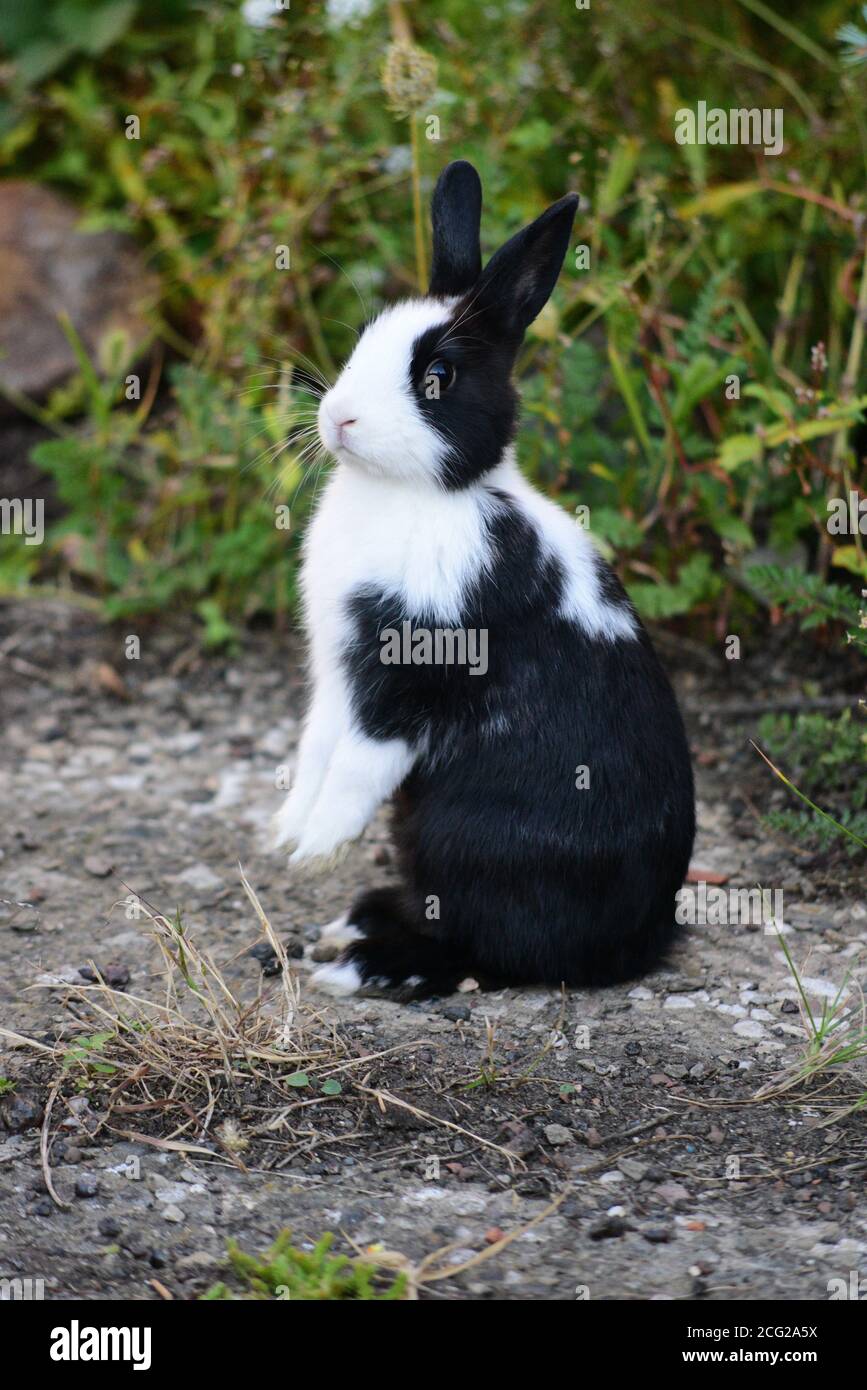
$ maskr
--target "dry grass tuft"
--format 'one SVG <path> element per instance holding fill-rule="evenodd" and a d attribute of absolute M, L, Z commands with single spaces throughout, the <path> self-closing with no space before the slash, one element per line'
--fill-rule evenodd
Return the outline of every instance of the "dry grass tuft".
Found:
<path fill-rule="evenodd" d="M 65 1003 L 82 1031 L 51 1047 L 0 1028 L 0 1035 L 35 1052 L 50 1092 L 42 1138 L 42 1163 L 48 1189 L 57 1205 L 65 1205 L 51 1182 L 50 1161 L 52 1112 L 58 1127 L 75 1110 L 94 1139 L 100 1132 L 167 1150 L 194 1152 L 246 1170 L 248 1162 L 279 1170 L 314 1149 L 360 1137 L 369 1108 L 408 1111 L 418 1122 L 453 1131 L 523 1167 L 509 1150 L 413 1104 L 372 1081 L 372 1067 L 386 1057 L 424 1045 L 423 1039 L 378 1053 L 358 1055 L 324 1013 L 302 1002 L 298 978 L 256 894 L 241 869 L 241 881 L 266 943 L 282 968 L 272 984 L 261 979 L 252 998 L 241 999 L 225 978 L 226 963 L 221 967 L 186 928 L 179 914 L 171 918 L 135 894 L 136 911 L 160 954 L 160 997 L 150 998 L 112 988 L 92 964 L 96 983 L 66 985 Z"/>

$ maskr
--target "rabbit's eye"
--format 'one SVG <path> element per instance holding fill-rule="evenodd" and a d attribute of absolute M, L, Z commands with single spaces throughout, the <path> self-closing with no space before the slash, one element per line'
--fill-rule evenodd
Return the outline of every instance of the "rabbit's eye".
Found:
<path fill-rule="evenodd" d="M 425 394 L 428 399 L 437 399 L 454 384 L 456 375 L 455 368 L 449 363 L 442 359 L 436 359 L 427 366 L 424 376 L 424 386 Z"/>

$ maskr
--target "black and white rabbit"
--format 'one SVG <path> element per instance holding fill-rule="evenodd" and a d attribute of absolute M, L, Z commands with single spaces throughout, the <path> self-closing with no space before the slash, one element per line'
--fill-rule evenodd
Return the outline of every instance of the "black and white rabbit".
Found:
<path fill-rule="evenodd" d="M 631 978 L 656 964 L 674 933 L 675 897 L 687 870 L 694 833 L 694 795 L 687 743 L 674 695 L 631 603 L 583 530 L 560 507 L 534 490 L 519 472 L 512 448 L 519 402 L 510 374 L 522 337 L 555 288 L 579 199 L 567 195 L 504 244 L 482 270 L 479 237 L 482 187 L 474 167 L 460 160 L 443 170 L 433 197 L 433 265 L 429 295 L 389 307 L 366 327 L 336 384 L 320 401 L 320 438 L 337 462 L 307 533 L 301 579 L 314 682 L 293 787 L 275 820 L 275 844 L 297 843 L 290 863 L 328 858 L 362 833 L 381 804 L 392 796 L 401 886 L 362 891 L 345 916 L 326 930 L 344 949 L 314 977 L 335 994 L 375 985 L 411 998 L 451 992 L 466 975 L 485 983 L 599 985 Z M 386 633 L 485 633 L 487 662 L 385 662 Z"/>

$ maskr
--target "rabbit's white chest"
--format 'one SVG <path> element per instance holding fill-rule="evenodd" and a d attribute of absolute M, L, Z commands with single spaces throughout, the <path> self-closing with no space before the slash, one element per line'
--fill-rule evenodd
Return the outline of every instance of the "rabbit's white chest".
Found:
<path fill-rule="evenodd" d="M 307 621 L 314 639 L 325 629 L 340 641 L 346 621 L 346 600 L 362 588 L 396 596 L 414 618 L 460 623 L 464 595 L 489 561 L 489 542 L 485 521 L 486 495 L 480 488 L 454 493 L 430 491 L 421 495 L 418 490 L 341 469 L 333 475 L 308 534 L 301 576 Z"/>

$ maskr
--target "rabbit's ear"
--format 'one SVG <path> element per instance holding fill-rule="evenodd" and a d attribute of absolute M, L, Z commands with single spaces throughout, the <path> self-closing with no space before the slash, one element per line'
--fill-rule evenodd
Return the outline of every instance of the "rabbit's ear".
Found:
<path fill-rule="evenodd" d="M 457 295 L 465 293 L 474 286 L 481 272 L 480 230 L 482 191 L 480 179 L 474 167 L 466 161 L 458 160 L 449 164 L 440 175 L 432 199 L 433 257 L 429 292 L 434 295 Z"/>
<path fill-rule="evenodd" d="M 572 225 L 579 200 L 578 194 L 569 194 L 548 208 L 540 217 L 516 234 L 493 255 L 482 274 L 475 299 L 480 308 L 486 308 L 500 319 L 507 332 L 521 336 L 549 299 L 559 274 L 569 243 Z"/>

